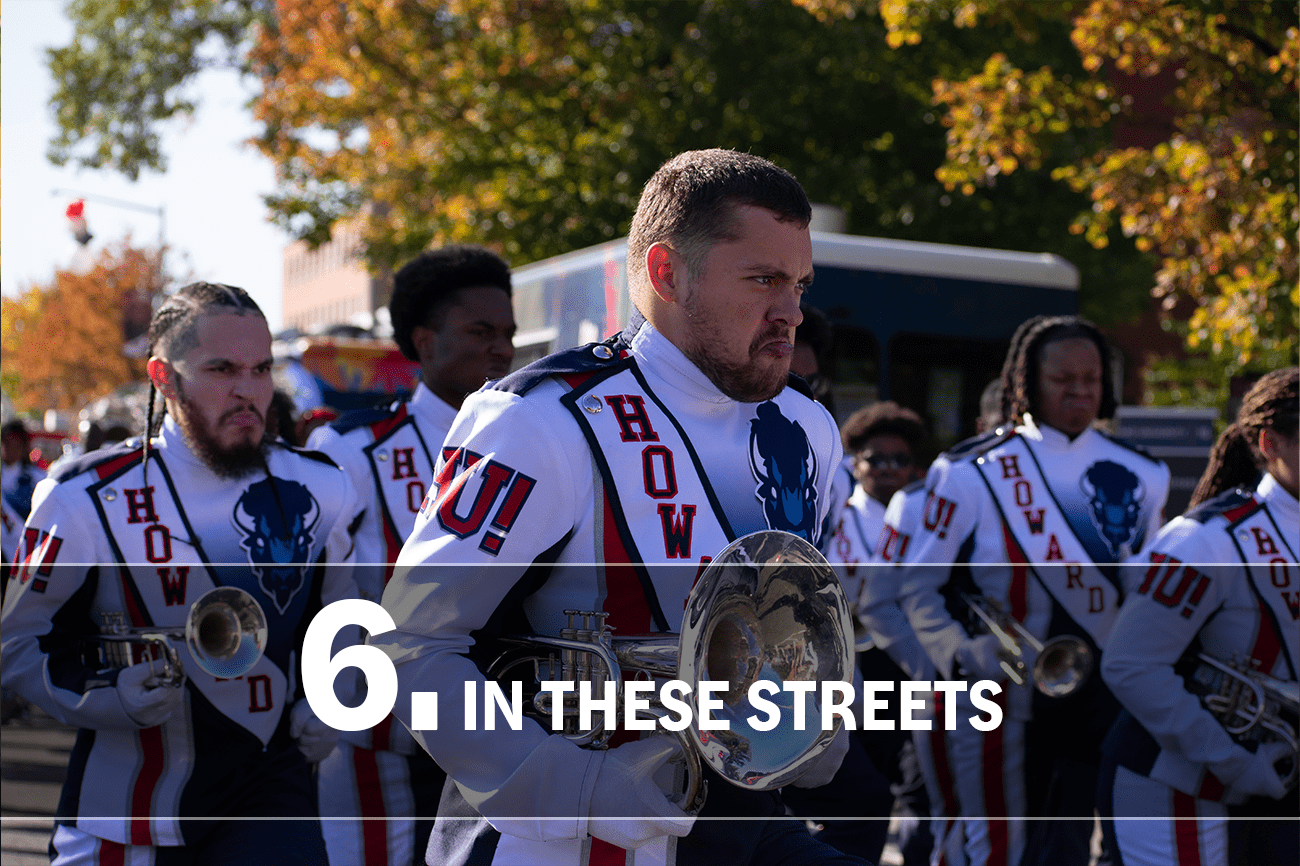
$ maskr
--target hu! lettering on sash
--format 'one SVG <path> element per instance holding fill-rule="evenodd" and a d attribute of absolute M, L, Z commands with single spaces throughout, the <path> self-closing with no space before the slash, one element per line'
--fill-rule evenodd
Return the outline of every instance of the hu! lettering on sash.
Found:
<path fill-rule="evenodd" d="M 460 538 L 466 538 L 480 531 L 504 489 L 506 494 L 479 546 L 481 550 L 496 556 L 500 551 L 506 535 L 513 526 L 537 481 L 491 458 L 479 468 L 484 456 L 462 449 L 456 449 L 444 463 L 435 481 L 434 494 L 437 498 L 436 515 L 441 527 Z M 468 509 L 461 507 L 461 501 L 466 487 L 475 474 L 478 478 L 478 484 Z"/>
<path fill-rule="evenodd" d="M 927 530 L 935 532 L 938 538 L 945 538 L 955 510 L 956 503 L 936 494 L 934 490 L 928 492 L 923 514 L 924 525 Z"/>

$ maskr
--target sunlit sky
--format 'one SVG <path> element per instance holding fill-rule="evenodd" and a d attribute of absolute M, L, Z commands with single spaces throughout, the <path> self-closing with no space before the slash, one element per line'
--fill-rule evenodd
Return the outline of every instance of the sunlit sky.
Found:
<path fill-rule="evenodd" d="M 243 107 L 249 93 L 233 73 L 209 72 L 198 80 L 199 109 L 194 117 L 168 126 L 163 148 L 170 161 L 166 174 L 143 174 L 136 184 L 113 172 L 54 167 L 44 156 L 54 128 L 48 103 L 53 88 L 43 49 L 65 45 L 72 31 L 60 0 L 3 0 L 0 13 L 0 285 L 9 296 L 32 284 L 49 283 L 56 269 L 74 266 L 80 253 L 63 212 L 75 195 L 51 193 L 56 188 L 87 193 L 86 216 L 93 238 L 88 249 L 93 254 L 131 234 L 134 244 L 154 248 L 159 234 L 158 208 L 164 208 L 164 227 L 171 273 L 185 282 L 198 279 L 225 282 L 246 288 L 265 310 L 273 330 L 281 325 L 281 253 L 290 238 L 269 222 L 260 196 L 273 191 L 274 173 L 272 163 L 242 141 L 255 131 L 250 115 Z M 92 194 L 149 208 L 144 212 L 92 200 Z"/>

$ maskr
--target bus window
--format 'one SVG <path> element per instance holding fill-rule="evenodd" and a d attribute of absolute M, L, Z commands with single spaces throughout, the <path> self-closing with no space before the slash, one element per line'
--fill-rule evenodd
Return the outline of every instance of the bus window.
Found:
<path fill-rule="evenodd" d="M 875 335 L 867 329 L 845 325 L 835 325 L 833 350 L 834 360 L 831 372 L 835 414 L 838 425 L 842 425 L 854 411 L 879 399 L 879 347 Z"/>
<path fill-rule="evenodd" d="M 889 343 L 890 395 L 895 401 L 922 414 L 930 428 L 935 447 L 942 450 L 974 434 L 981 393 L 990 381 L 999 377 L 1009 341 L 904 332 L 895 335 Z"/>

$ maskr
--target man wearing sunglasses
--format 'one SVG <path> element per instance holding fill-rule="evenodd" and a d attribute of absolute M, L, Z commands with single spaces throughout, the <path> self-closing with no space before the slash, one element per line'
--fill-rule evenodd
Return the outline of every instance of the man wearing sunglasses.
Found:
<path fill-rule="evenodd" d="M 884 511 L 895 492 L 918 478 L 922 470 L 918 463 L 917 452 L 925 436 L 924 423 L 918 414 L 891 401 L 871 405 L 858 410 L 845 423 L 840 434 L 846 453 L 852 457 L 852 469 L 857 485 L 848 503 L 854 514 L 845 513 L 843 519 L 846 523 L 856 520 L 860 523 L 860 531 L 842 527 L 844 531 L 859 535 L 868 558 L 873 550 L 883 525 Z"/>

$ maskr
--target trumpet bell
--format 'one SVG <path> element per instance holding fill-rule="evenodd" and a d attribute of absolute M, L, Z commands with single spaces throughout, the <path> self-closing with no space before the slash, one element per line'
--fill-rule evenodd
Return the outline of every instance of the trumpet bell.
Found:
<path fill-rule="evenodd" d="M 268 630 L 266 617 L 259 603 L 247 591 L 231 586 L 222 586 L 205 593 L 192 607 L 185 627 L 185 640 L 195 661 L 204 670 L 217 678 L 234 678 L 244 675 L 256 665 L 265 648 Z"/>
<path fill-rule="evenodd" d="M 1094 662 L 1092 650 L 1082 639 L 1069 635 L 1062 635 L 1049 640 L 1044 644 L 1035 661 L 1033 674 L 1036 688 L 1048 697 L 1059 697 L 1073 693 L 1086 681 L 1092 670 Z"/>
<path fill-rule="evenodd" d="M 723 550 L 702 573 L 688 599 L 679 640 L 680 678 L 691 683 L 703 680 L 727 683 L 727 691 L 718 693 L 723 707 L 711 715 L 729 723 L 729 730 L 700 730 L 699 690 L 692 691 L 693 713 L 691 728 L 704 758 L 714 770 L 739 787 L 760 790 L 780 787 L 798 778 L 833 740 L 841 724 L 837 718 L 831 730 L 822 731 L 821 696 L 817 691 L 802 693 L 782 690 L 786 682 L 852 679 L 854 623 L 847 599 L 832 568 L 813 546 L 796 535 L 777 531 L 761 531 L 738 539 Z M 767 728 L 768 712 L 759 710 L 750 702 L 749 687 L 762 679 L 776 687 L 766 697 L 781 710 L 781 724 L 775 729 L 761 730 L 748 720 L 752 717 Z M 793 724 L 802 718 L 802 730 Z"/>

